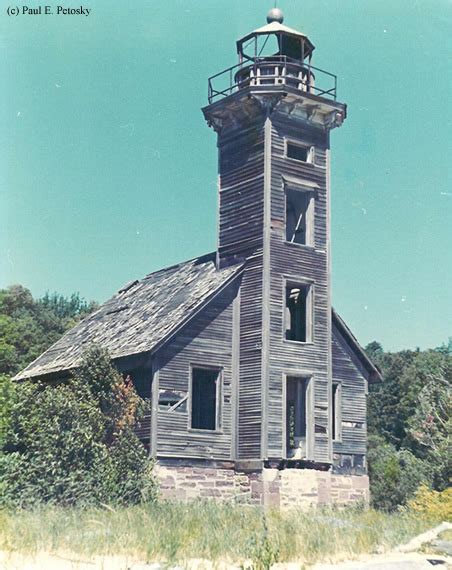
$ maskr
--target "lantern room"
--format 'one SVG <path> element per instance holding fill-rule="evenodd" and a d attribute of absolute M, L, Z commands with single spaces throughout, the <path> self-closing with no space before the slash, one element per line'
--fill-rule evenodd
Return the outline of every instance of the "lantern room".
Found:
<path fill-rule="evenodd" d="M 237 41 L 238 64 L 209 78 L 209 104 L 220 97 L 229 95 L 239 90 L 272 86 L 284 86 L 313 95 L 336 99 L 336 76 L 312 66 L 311 59 L 315 47 L 307 35 L 285 25 L 282 11 L 277 8 L 272 8 L 267 15 L 267 24 L 249 33 Z M 321 80 L 318 86 L 316 75 L 320 76 Z"/>
<path fill-rule="evenodd" d="M 257 58 L 267 59 L 270 58 L 287 58 L 291 61 L 302 64 L 307 58 L 310 60 L 315 47 L 306 35 L 283 24 L 284 18 L 282 11 L 277 8 L 270 10 L 267 16 L 267 25 L 253 31 L 237 41 L 237 50 L 239 57 L 239 63 L 246 61 L 253 61 Z"/>

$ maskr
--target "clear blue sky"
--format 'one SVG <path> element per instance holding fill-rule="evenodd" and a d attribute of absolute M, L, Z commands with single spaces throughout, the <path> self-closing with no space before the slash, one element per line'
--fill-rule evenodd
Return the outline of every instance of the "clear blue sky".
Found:
<path fill-rule="evenodd" d="M 93 10 L 89 17 L 6 16 L 7 0 L 2 0 L 0 18 L 0 149 L 0 287 L 20 282 L 38 296 L 49 290 L 68 294 L 77 291 L 87 299 L 105 300 L 126 282 L 160 268 L 216 249 L 216 136 L 205 124 L 199 108 L 206 104 L 208 76 L 235 63 L 235 39 L 265 23 L 266 12 L 274 3 L 261 0 L 184 0 L 115 2 L 111 0 L 88 0 L 83 5 Z M 376 338 L 388 349 L 437 346 L 452 334 L 452 272 L 451 95 L 452 1 L 446 0 L 280 0 L 286 24 L 306 32 L 317 46 L 313 63 L 339 75 L 339 98 L 350 106 L 348 121 L 332 135 L 333 302 L 363 345 Z"/>

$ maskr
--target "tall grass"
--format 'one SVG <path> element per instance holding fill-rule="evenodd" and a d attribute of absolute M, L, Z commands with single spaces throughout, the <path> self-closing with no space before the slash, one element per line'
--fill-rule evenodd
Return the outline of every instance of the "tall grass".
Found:
<path fill-rule="evenodd" d="M 264 511 L 256 507 L 198 502 L 188 504 L 160 502 L 156 504 L 116 509 L 85 509 L 48 507 L 30 511 L 5 511 L 0 513 L 0 549 L 9 552 L 34 553 L 41 551 L 54 552 L 70 552 L 81 555 L 123 555 L 147 561 L 181 562 L 191 558 L 204 558 L 213 561 L 223 560 L 241 564 L 246 560 L 251 560 L 256 568 L 268 568 L 273 562 L 298 561 L 309 563 L 323 560 L 343 558 L 383 550 L 403 542 L 432 526 L 432 521 L 410 513 L 385 514 L 371 510 L 318 510 L 307 513 L 295 512 Z"/>

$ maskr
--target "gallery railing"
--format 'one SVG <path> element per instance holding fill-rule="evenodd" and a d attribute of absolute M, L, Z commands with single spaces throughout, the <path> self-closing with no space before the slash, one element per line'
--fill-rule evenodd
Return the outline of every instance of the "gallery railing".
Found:
<path fill-rule="evenodd" d="M 337 84 L 337 77 L 333 74 L 310 65 L 303 64 L 286 56 L 272 56 L 264 58 L 254 58 L 251 63 L 243 62 L 229 68 L 209 78 L 208 83 L 208 99 L 210 104 L 239 90 L 247 87 L 262 86 L 277 86 L 286 85 L 295 89 L 318 96 L 336 100 Z"/>

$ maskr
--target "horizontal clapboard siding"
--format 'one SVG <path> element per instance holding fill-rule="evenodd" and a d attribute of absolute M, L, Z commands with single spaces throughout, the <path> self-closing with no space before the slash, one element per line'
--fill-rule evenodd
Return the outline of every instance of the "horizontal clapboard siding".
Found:
<path fill-rule="evenodd" d="M 263 294 L 262 283 L 263 263 L 262 258 L 264 211 L 264 126 L 263 117 L 255 117 L 253 121 L 244 121 L 240 128 L 220 134 L 218 138 L 220 178 L 219 223 L 219 258 L 221 267 L 248 258 L 242 281 L 240 297 L 239 363 L 240 379 L 238 397 L 238 422 L 237 457 L 241 459 L 254 459 L 260 457 L 260 449 L 262 421 L 262 312 Z"/>
<path fill-rule="evenodd" d="M 238 444 L 238 457 L 242 459 L 252 459 L 260 457 L 260 448 L 262 416 L 262 266 L 262 253 L 248 261 L 243 277 L 241 289 L 240 334 L 240 374 L 239 397 Z"/>
<path fill-rule="evenodd" d="M 327 249 L 328 214 L 326 156 L 328 136 L 324 130 L 275 112 L 272 121 L 271 235 L 270 262 L 271 266 L 270 285 L 270 364 L 268 430 L 268 453 L 270 457 L 277 457 L 285 454 L 283 415 L 283 388 L 284 374 L 303 372 L 312 375 L 314 398 L 314 460 L 323 462 L 330 461 L 328 433 L 329 365 L 328 361 L 330 320 L 330 310 Z M 284 177 L 294 179 L 316 188 L 314 214 L 314 248 L 285 243 L 285 204 Z M 284 340 L 285 278 L 306 280 L 313 283 L 313 320 L 314 326 L 312 343 L 288 342 Z M 302 163 L 285 157 L 285 139 L 295 140 L 315 147 L 315 165 Z"/>
<path fill-rule="evenodd" d="M 158 353 L 159 377 L 159 386 L 161 390 L 170 389 L 189 392 L 190 365 L 202 365 L 217 366 L 223 370 L 223 396 L 221 430 L 214 432 L 190 431 L 188 412 L 159 410 L 157 419 L 158 433 L 157 455 L 170 457 L 220 459 L 230 459 L 232 454 L 232 420 L 231 399 L 233 388 L 233 382 L 238 380 L 232 378 L 232 358 L 233 300 L 237 294 L 237 284 L 233 283 L 220 296 L 212 301 L 171 342 L 168 347 L 164 348 Z"/>
<path fill-rule="evenodd" d="M 219 157 L 220 179 L 219 202 L 219 257 L 221 266 L 243 259 L 252 254 L 262 246 L 263 232 L 263 157 L 264 135 L 263 126 L 260 119 L 253 128 L 235 130 L 223 137 L 219 135 Z"/>
<path fill-rule="evenodd" d="M 342 442 L 333 441 L 333 452 L 345 454 L 365 454 L 367 437 L 366 422 L 366 381 L 358 368 L 354 363 L 346 342 L 334 326 L 333 329 L 332 347 L 333 365 L 333 381 L 341 383 L 341 410 L 342 422 L 357 423 L 358 427 L 342 425 Z"/>

